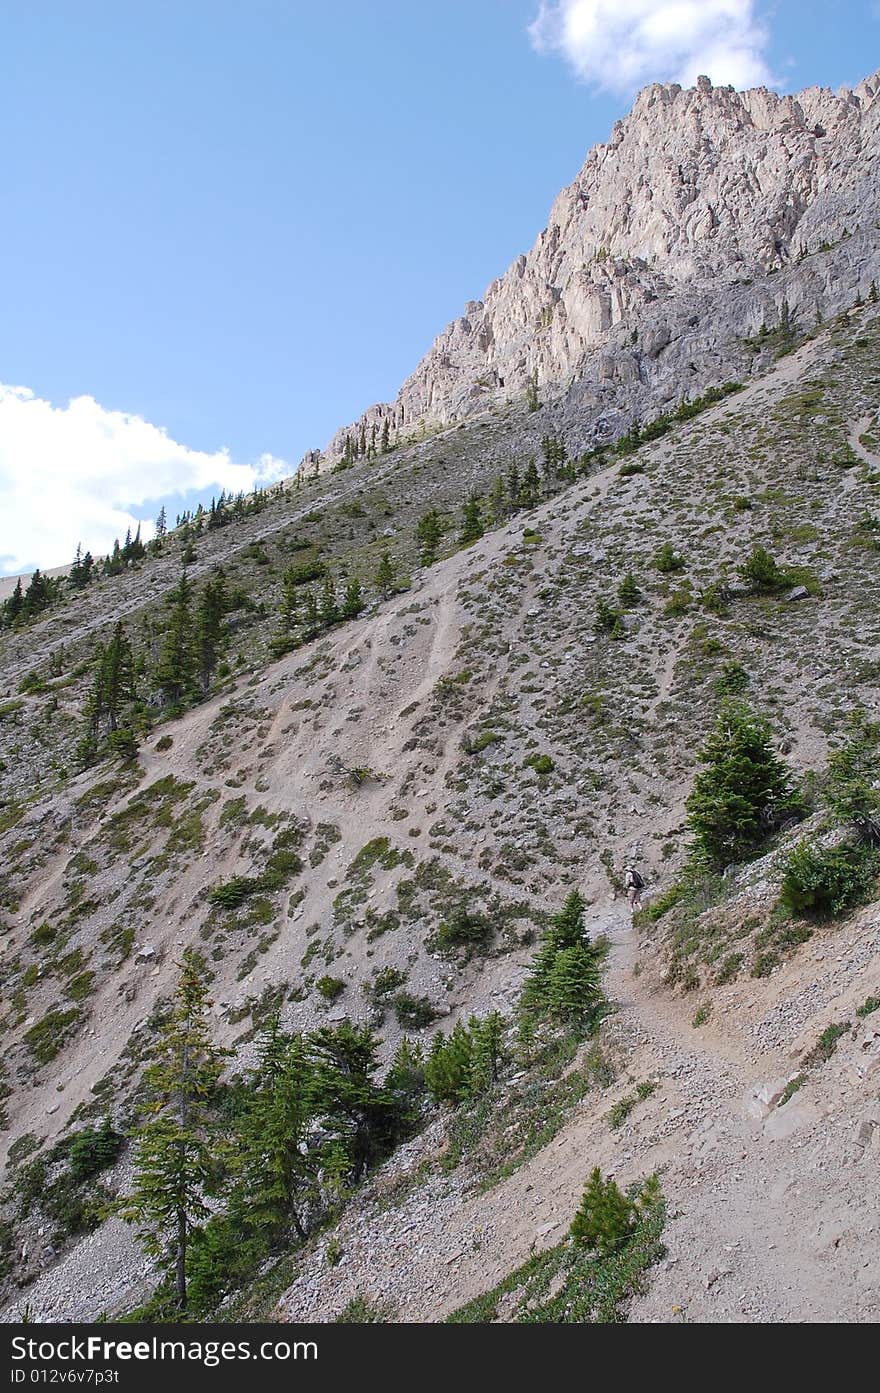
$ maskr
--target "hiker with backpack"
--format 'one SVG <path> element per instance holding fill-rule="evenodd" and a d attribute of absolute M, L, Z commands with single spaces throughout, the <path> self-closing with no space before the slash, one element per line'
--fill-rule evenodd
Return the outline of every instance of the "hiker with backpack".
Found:
<path fill-rule="evenodd" d="M 640 911 L 643 907 L 641 897 L 641 892 L 644 888 L 645 882 L 636 868 L 629 863 L 625 868 L 625 878 L 624 883 L 628 902 L 633 912 Z"/>

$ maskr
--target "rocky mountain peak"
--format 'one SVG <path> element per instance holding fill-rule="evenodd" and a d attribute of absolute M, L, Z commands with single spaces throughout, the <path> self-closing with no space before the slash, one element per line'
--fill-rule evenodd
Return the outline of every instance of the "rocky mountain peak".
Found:
<path fill-rule="evenodd" d="M 795 95 L 715 86 L 704 76 L 691 88 L 656 82 L 640 91 L 628 116 L 614 124 L 607 143 L 594 145 L 574 181 L 559 193 L 536 244 L 445 328 L 391 403 L 371 406 L 357 422 L 340 430 L 323 452 L 311 452 L 300 466 L 315 471 L 341 462 L 349 440 L 378 438 L 386 422 L 393 441 L 452 424 L 522 395 L 536 383 L 545 402 L 575 390 L 583 439 L 611 409 L 626 418 L 656 408 L 658 380 L 661 401 L 684 396 L 733 370 L 727 345 L 755 328 L 784 301 L 813 315 L 833 312 L 874 277 L 874 252 L 860 240 L 877 215 L 878 72 L 850 91 L 810 87 Z M 714 332 L 695 345 L 693 305 L 703 297 L 709 310 Z M 695 354 L 708 372 L 693 379 Z M 764 287 L 744 299 L 737 286 Z"/>

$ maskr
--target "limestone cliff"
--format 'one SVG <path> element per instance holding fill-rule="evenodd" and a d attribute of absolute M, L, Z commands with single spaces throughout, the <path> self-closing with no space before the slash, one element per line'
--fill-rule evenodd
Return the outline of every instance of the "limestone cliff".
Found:
<path fill-rule="evenodd" d="M 542 402 L 567 402 L 575 434 L 585 441 L 613 433 L 615 418 L 640 417 L 744 368 L 737 343 L 784 312 L 809 322 L 841 308 L 880 273 L 877 156 L 880 126 L 880 72 L 850 90 L 809 89 L 784 97 L 762 88 L 740 92 L 699 79 L 695 89 L 656 83 L 641 90 L 628 117 L 614 125 L 608 142 L 593 147 L 575 181 L 558 195 L 538 241 L 441 333 L 392 403 L 371 406 L 355 424 L 342 428 L 323 452 L 312 452 L 303 463 L 318 469 L 340 460 L 347 435 L 379 438 L 387 418 L 392 440 L 465 419 L 505 400 L 521 399 L 534 381 Z"/>

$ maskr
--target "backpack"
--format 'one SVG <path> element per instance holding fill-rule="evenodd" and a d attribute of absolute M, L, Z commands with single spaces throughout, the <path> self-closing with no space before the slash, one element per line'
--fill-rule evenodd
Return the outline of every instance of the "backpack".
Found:
<path fill-rule="evenodd" d="M 631 887 L 640 890 L 644 888 L 645 882 L 637 870 L 633 869 L 630 872 L 627 878 L 628 884 Z"/>

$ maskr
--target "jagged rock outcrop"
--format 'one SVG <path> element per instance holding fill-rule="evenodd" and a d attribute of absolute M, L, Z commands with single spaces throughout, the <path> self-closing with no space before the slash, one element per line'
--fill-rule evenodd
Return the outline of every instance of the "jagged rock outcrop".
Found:
<path fill-rule="evenodd" d="M 311 452 L 302 463 L 312 471 L 342 458 L 346 435 L 376 439 L 387 420 L 393 439 L 467 418 L 502 400 L 521 399 L 534 381 L 543 401 L 566 399 L 576 434 L 585 441 L 613 433 L 615 416 L 639 417 L 745 367 L 737 340 L 778 319 L 784 302 L 803 325 L 846 306 L 859 289 L 864 295 L 880 269 L 877 154 L 880 143 L 880 71 L 852 90 L 808 89 L 794 96 L 780 96 L 763 88 L 740 92 L 699 79 L 696 88 L 654 83 L 640 92 L 629 116 L 614 125 L 609 142 L 593 147 L 575 181 L 561 192 L 535 245 L 443 331 L 391 404 L 372 405 L 357 422 L 339 431 L 323 453 Z"/>

